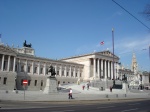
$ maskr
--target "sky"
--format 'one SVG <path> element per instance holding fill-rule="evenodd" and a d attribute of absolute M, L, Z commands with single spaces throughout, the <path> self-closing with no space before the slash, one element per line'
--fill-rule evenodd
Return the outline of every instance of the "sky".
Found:
<path fill-rule="evenodd" d="M 115 54 L 120 58 L 120 62 L 127 68 L 131 67 L 132 54 L 135 53 L 139 68 L 144 71 L 150 71 L 150 65 L 149 52 L 148 48 L 150 44 L 150 30 L 134 18 L 124 10 L 111 0 L 0 0 L 0 26 L 1 42 L 10 46 L 14 45 L 14 47 L 23 47 L 23 42 L 26 40 L 29 45 L 30 42 L 35 50 L 35 55 L 39 57 L 43 57 L 53 59 L 58 59 L 90 53 L 95 52 L 99 52 L 107 49 L 112 52 L 112 28 L 114 28 L 114 50 Z M 114 0 L 119 4 L 137 18 L 143 23 L 150 28 L 150 21 L 142 14 L 147 4 L 150 4 L 150 0 Z M 104 40 L 104 46 L 99 44 Z"/>

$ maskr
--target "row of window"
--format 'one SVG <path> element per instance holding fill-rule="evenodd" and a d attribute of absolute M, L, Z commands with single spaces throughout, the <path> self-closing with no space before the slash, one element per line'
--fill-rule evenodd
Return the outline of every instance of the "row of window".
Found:
<path fill-rule="evenodd" d="M 38 73 L 38 67 L 34 67 L 34 72 L 32 73 Z M 21 66 L 21 72 L 25 72 L 24 67 L 26 66 L 22 65 Z M 30 73 L 31 73 L 31 66 L 28 66 L 27 72 Z M 38 74 L 43 74 L 43 68 L 40 68 L 40 73 Z M 61 74 L 62 74 L 63 77 L 65 75 L 63 70 Z M 46 70 L 46 74 L 48 74 L 48 67 Z M 57 71 L 56 74 L 59 75 L 59 72 L 61 71 Z M 66 76 L 69 76 L 69 72 L 68 73 L 67 71 Z M 71 72 L 71 77 L 73 77 L 73 72 Z M 78 77 L 77 73 L 76 72 L 75 77 Z M 80 72 L 80 76 L 81 78 L 81 74 Z"/>

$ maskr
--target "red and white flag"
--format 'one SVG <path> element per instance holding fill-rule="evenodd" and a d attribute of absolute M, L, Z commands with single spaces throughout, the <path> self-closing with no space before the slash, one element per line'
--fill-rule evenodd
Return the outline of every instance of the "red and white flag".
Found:
<path fill-rule="evenodd" d="M 100 42 L 100 45 L 103 45 L 104 43 L 104 41 Z"/>

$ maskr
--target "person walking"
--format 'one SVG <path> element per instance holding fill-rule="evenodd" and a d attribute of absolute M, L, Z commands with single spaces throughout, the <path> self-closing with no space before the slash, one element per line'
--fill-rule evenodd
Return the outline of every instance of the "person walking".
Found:
<path fill-rule="evenodd" d="M 69 98 L 67 99 L 73 99 L 72 94 L 72 89 L 70 87 L 69 94 Z"/>
<path fill-rule="evenodd" d="M 84 84 L 82 87 L 83 91 L 85 87 L 85 86 Z"/>
<path fill-rule="evenodd" d="M 87 90 L 89 90 L 89 82 L 87 85 Z"/>

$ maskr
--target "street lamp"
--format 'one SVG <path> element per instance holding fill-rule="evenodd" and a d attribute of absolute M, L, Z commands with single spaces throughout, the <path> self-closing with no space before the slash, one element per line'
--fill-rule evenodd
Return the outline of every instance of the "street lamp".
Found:
<path fill-rule="evenodd" d="M 112 27 L 112 41 L 113 53 L 113 86 L 115 86 L 115 79 L 114 66 L 114 29 Z"/>

